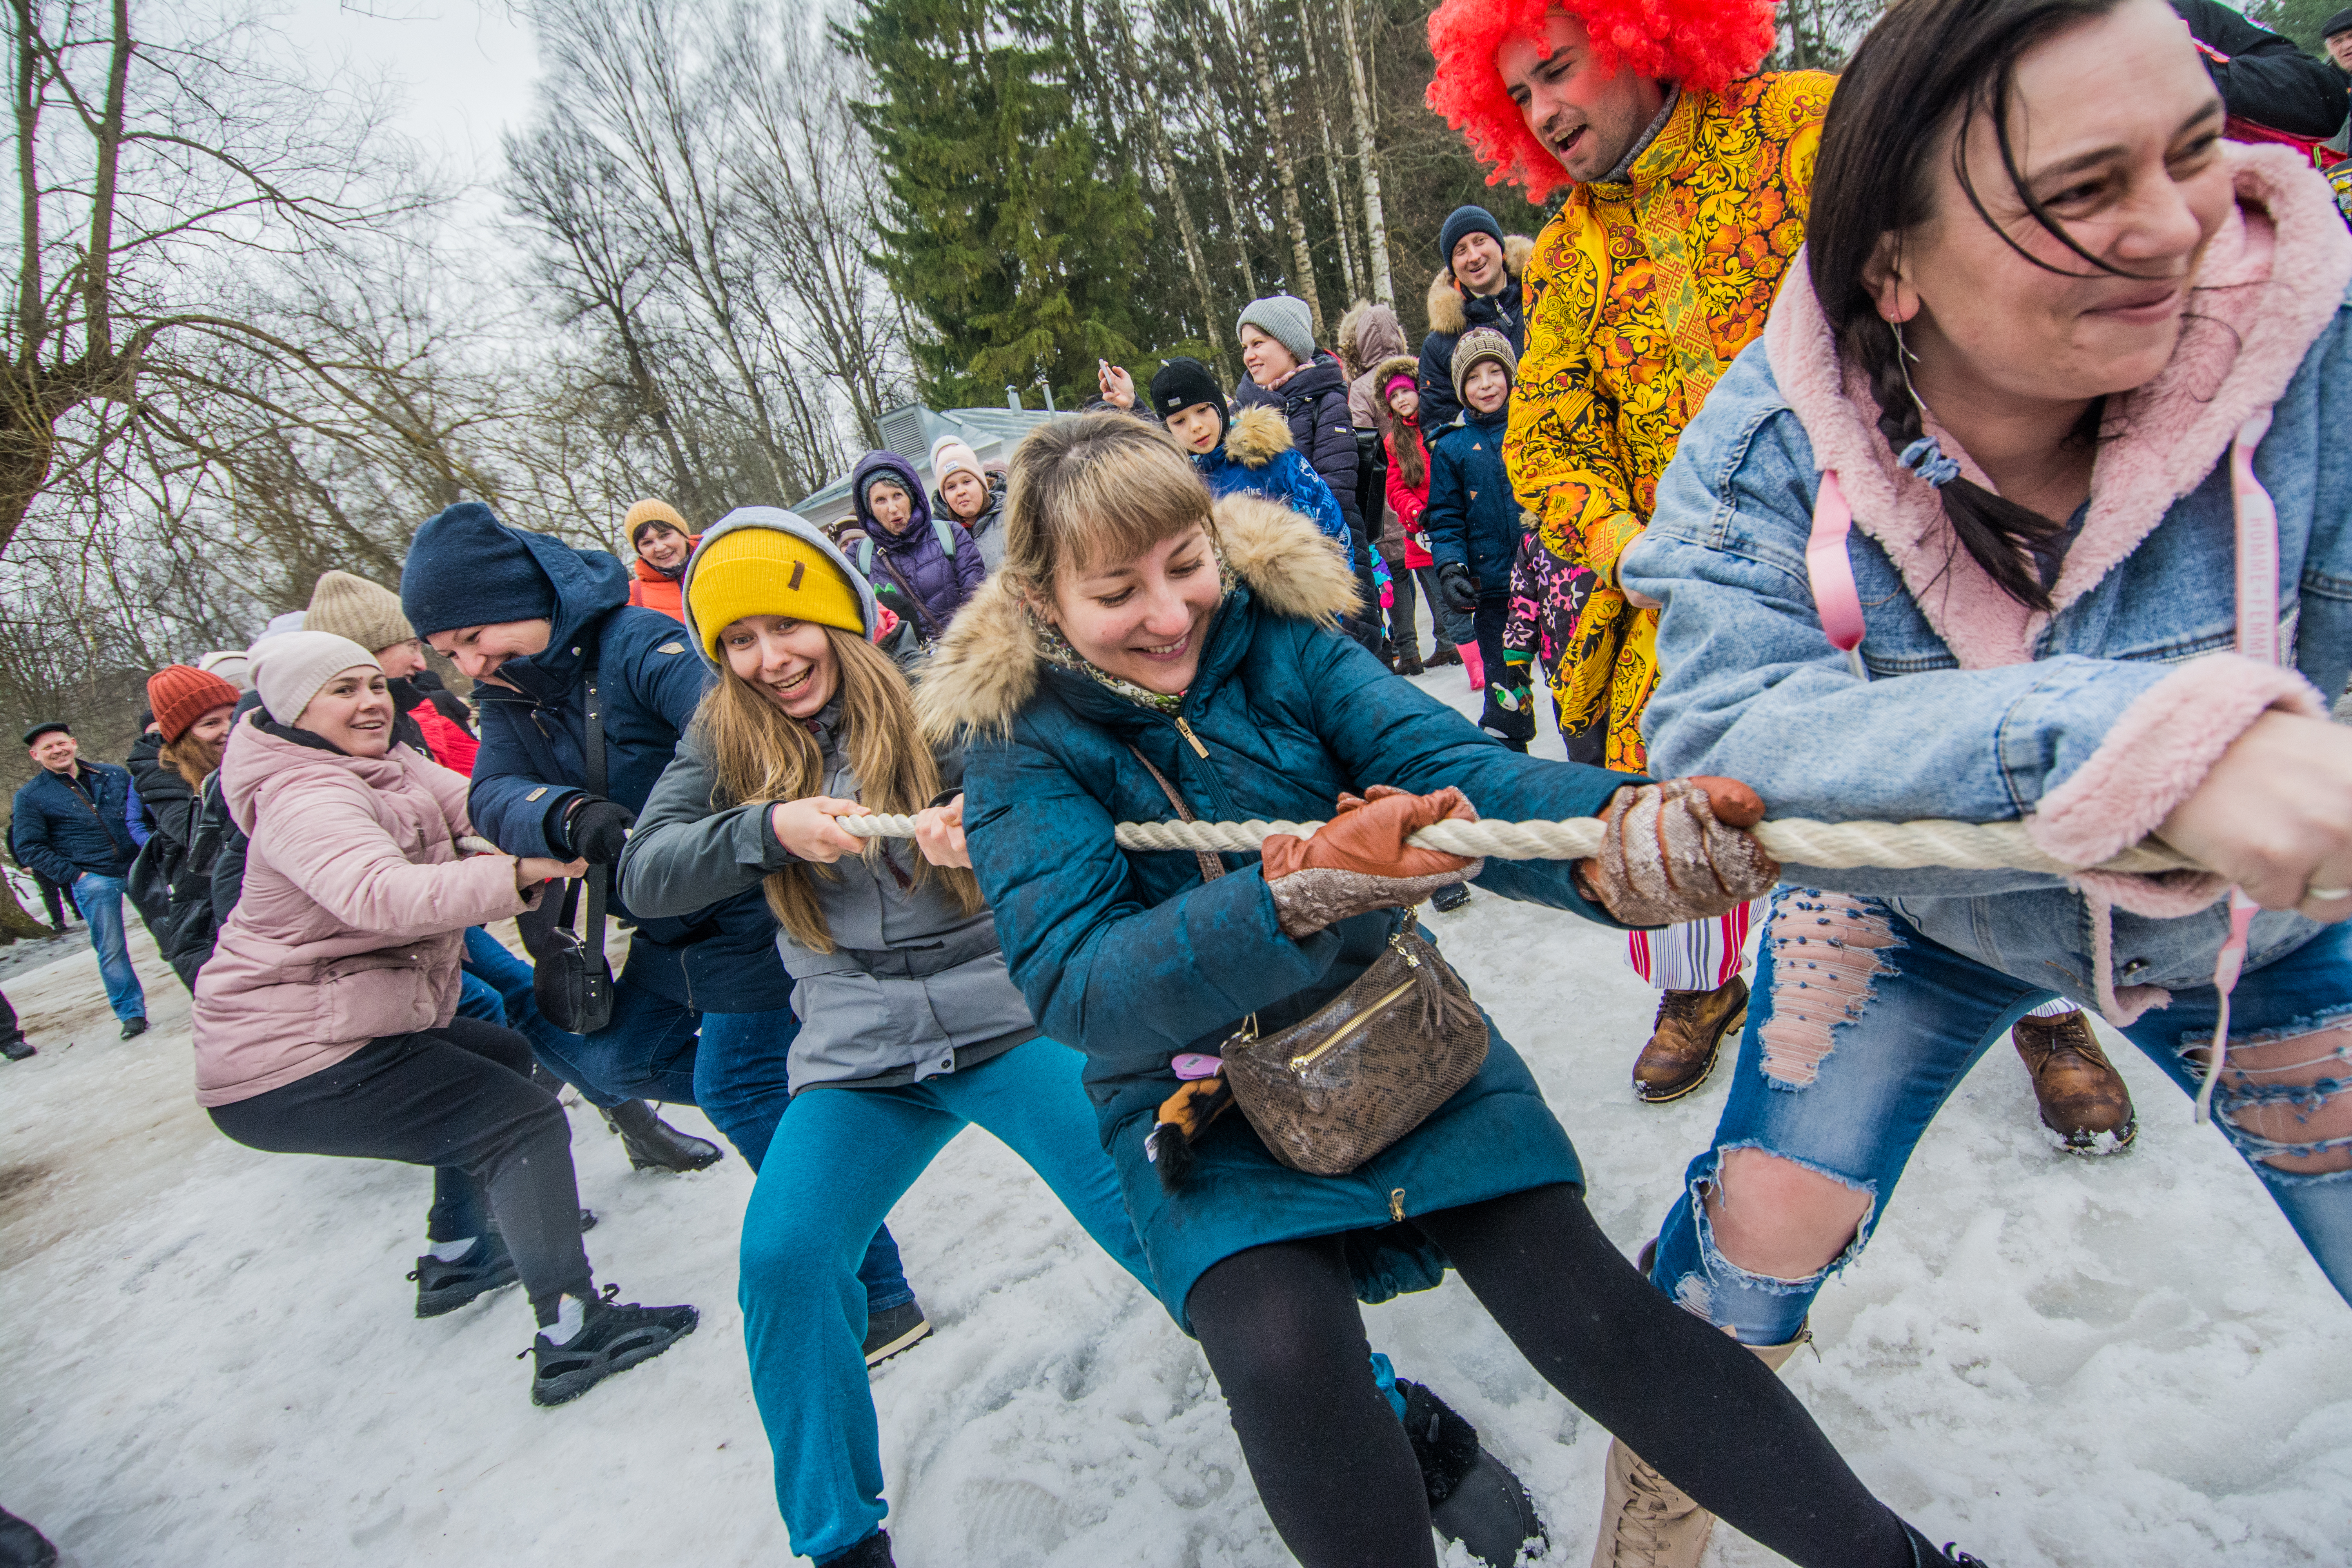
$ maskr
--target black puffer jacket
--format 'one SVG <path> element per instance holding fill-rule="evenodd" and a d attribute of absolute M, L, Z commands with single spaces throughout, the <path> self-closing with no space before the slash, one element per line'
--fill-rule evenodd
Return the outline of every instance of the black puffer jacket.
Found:
<path fill-rule="evenodd" d="M 2172 0 L 2173 8 L 2202 46 L 2200 57 L 2231 117 L 2311 141 L 2332 137 L 2346 124 L 2347 107 L 2346 78 L 2330 64 L 2304 53 L 2294 42 L 2249 20 L 2236 9 L 2214 0 Z"/>

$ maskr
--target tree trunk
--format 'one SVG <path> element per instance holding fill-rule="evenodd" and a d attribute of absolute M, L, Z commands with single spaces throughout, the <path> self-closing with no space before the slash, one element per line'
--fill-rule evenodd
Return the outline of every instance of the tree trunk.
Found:
<path fill-rule="evenodd" d="M 43 940 L 60 934 L 58 931 L 43 923 L 24 909 L 12 879 L 0 876 L 0 946 L 20 939 Z"/>
<path fill-rule="evenodd" d="M 1324 159 L 1328 196 L 1341 255 L 1343 279 L 1350 300 L 1364 297 L 1365 288 L 1357 265 L 1349 210 L 1341 191 L 1339 173 L 1340 161 L 1331 132 L 1320 69 L 1316 59 L 1316 39 L 1307 21 L 1307 11 L 1303 7 L 1299 13 L 1301 46 Z"/>
<path fill-rule="evenodd" d="M 1223 361 L 1224 353 L 1216 309 L 1193 218 L 1180 184 L 1160 115 L 1148 102 L 1139 116 L 1147 127 L 1151 153 L 1162 184 L 1176 212 L 1188 269 L 1201 304 L 1206 341 L 1213 359 Z M 1122 69 L 1130 83 L 1141 84 L 1125 0 L 1110 0 L 1118 31 Z"/>
<path fill-rule="evenodd" d="M 1352 113 L 1368 239 L 1368 259 L 1374 298 L 1393 309 L 1395 298 L 1388 249 L 1383 200 L 1376 156 L 1366 74 L 1354 18 L 1353 0 L 1339 0 L 1342 48 L 1349 71 Z"/>
<path fill-rule="evenodd" d="M 1284 216 L 1292 241 L 1294 269 L 1292 287 L 1309 308 L 1313 333 L 1319 345 L 1326 337 L 1326 330 L 1297 188 L 1296 163 L 1258 22 L 1255 0 L 1234 0 L 1242 42 L 1257 86 L 1276 168 Z"/>
<path fill-rule="evenodd" d="M 1257 286 L 1249 262 L 1247 238 L 1253 227 L 1244 224 L 1224 149 L 1224 137 L 1214 124 L 1213 112 L 1207 138 L 1213 153 L 1217 179 L 1226 205 L 1235 254 L 1236 266 L 1244 300 L 1257 297 Z M 1195 86 L 1202 90 L 1213 79 L 1205 49 L 1189 18 L 1179 24 L 1193 58 Z M 1154 18 L 1155 30 L 1162 25 L 1153 0 L 1145 0 Z M 1230 374 L 1234 367 L 1228 365 L 1226 369 Z"/>

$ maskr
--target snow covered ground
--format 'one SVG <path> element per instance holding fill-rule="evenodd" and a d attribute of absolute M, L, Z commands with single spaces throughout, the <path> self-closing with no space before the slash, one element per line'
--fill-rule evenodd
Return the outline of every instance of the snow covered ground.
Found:
<path fill-rule="evenodd" d="M 207 1564 L 780 1563 L 789 1559 L 743 1365 L 732 1254 L 750 1178 L 738 1159 L 688 1178 L 635 1173 L 593 1113 L 572 1117 L 583 1200 L 602 1215 L 590 1252 L 627 1300 L 698 1304 L 703 1327 L 666 1356 L 551 1413 L 528 1404 L 529 1310 L 512 1290 L 430 1322 L 410 1315 L 428 1177 L 404 1167 L 257 1154 L 227 1142 L 192 1101 L 186 998 L 141 934 L 134 938 L 156 1030 L 119 1043 L 87 945 L 5 984 L 41 1055 L 0 1073 L 0 1504 L 41 1524 L 77 1568 Z M 2143 1112 L 2138 1148 L 2104 1163 L 2059 1156 L 2039 1134 L 2026 1079 L 2006 1048 L 1990 1055 L 1925 1142 L 1867 1257 L 1825 1292 L 1790 1381 L 1867 1480 L 1908 1517 L 2004 1568 L 2345 1563 L 2352 1555 L 2352 1318 L 2235 1156 L 2141 1057 L 2117 1050 Z M 1276 1565 L 1288 1561 L 1254 1495 L 1202 1357 L 999 1143 L 976 1131 L 956 1140 L 891 1217 L 937 1336 L 874 1376 L 899 1560 L 909 1568 Z M 1629 1253 L 1650 1234 L 1715 1121 L 1728 1073 L 1675 1107 L 1637 1105 L 1625 1076 L 1654 1005 L 1606 933 L 1485 895 L 1436 925 L 1447 951 L 1531 1064 L 1586 1161 L 1596 1214 Z M 1586 1563 L 1606 1437 L 1533 1375 L 1459 1283 L 1368 1311 L 1373 1342 L 1463 1409 L 1534 1489 L 1554 1529 L 1553 1565 Z M 1717 1568 L 1780 1561 L 1719 1531 Z M 1462 676 L 1451 668 L 1422 679 L 1453 700 Z"/>

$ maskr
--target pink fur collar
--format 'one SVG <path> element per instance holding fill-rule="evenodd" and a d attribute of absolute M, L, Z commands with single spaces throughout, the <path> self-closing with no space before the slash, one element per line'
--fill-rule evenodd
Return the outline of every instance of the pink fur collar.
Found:
<path fill-rule="evenodd" d="M 2352 286 L 2352 239 L 2325 183 L 2288 149 L 2228 144 L 2232 164 L 2239 205 L 2206 257 L 2192 309 L 2209 321 L 2191 324 L 2165 371 L 2121 402 L 2121 433 L 2100 448 L 2086 524 L 2068 553 L 2052 598 L 2061 610 L 2088 592 L 2152 531 L 2176 500 L 2197 487 L 2223 456 L 2243 419 L 2277 400 Z M 1958 545 L 1930 485 L 1899 468 L 1876 426 L 1878 410 L 1860 375 L 1841 375 L 1829 330 L 1800 258 L 1763 334 L 1777 383 L 1807 431 L 1819 467 L 1837 470 L 1858 527 L 1885 549 L 1923 613 L 1964 668 L 1981 668 L 2030 661 L 2046 617 L 2014 602 Z M 1929 426 L 1974 482 L 1989 482 L 1948 432 Z"/>

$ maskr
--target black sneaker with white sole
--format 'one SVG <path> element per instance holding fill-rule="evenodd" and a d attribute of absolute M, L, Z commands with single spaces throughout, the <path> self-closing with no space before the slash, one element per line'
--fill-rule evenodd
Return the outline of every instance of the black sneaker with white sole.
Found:
<path fill-rule="evenodd" d="M 419 1257 L 407 1278 L 418 1284 L 415 1316 L 420 1319 L 433 1318 L 459 1309 L 485 1293 L 516 1282 L 518 1277 L 514 1262 L 501 1237 L 494 1229 L 477 1237 L 471 1249 L 456 1260 L 445 1261 L 429 1254 Z"/>
<path fill-rule="evenodd" d="M 536 1364 L 531 1397 L 535 1405 L 552 1406 L 577 1398 L 604 1379 L 661 1354 L 677 1340 L 693 1331 L 698 1321 L 698 1310 L 688 1305 L 652 1308 L 614 1301 L 618 1287 L 607 1284 L 599 1297 L 586 1300 L 583 1329 L 571 1340 L 559 1347 L 542 1331 L 529 1351 Z"/>
<path fill-rule="evenodd" d="M 908 1349 L 933 1331 L 919 1302 L 911 1300 L 901 1305 L 870 1313 L 868 1331 L 864 1343 L 865 1360 L 869 1368 Z"/>
<path fill-rule="evenodd" d="M 453 1311 L 488 1292 L 516 1282 L 519 1274 L 494 1221 L 487 1232 L 475 1239 L 474 1247 L 456 1260 L 445 1261 L 428 1254 L 416 1258 L 417 1267 L 405 1277 L 419 1285 L 415 1316 L 423 1320 Z M 593 1229 L 598 1219 L 593 1210 L 579 1210 L 581 1233 Z"/>

